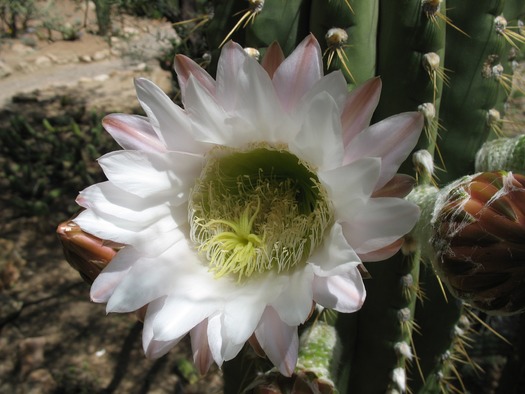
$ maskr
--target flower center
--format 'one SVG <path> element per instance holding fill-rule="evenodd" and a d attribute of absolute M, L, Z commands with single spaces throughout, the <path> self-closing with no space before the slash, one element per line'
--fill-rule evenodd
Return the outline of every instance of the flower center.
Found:
<path fill-rule="evenodd" d="M 321 242 L 325 231 L 333 219 L 333 211 L 324 188 L 310 166 L 286 150 L 265 146 L 258 146 L 245 150 L 237 150 L 229 148 L 218 148 L 212 152 L 191 193 L 189 204 L 190 235 L 198 250 L 207 260 L 216 278 L 228 275 L 236 276 L 239 281 L 250 276 L 274 270 L 278 272 L 286 271 L 305 263 L 310 254 Z"/>

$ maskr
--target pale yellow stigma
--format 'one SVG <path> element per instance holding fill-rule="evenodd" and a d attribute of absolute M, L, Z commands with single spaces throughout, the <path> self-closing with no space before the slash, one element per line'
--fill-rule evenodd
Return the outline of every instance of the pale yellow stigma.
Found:
<path fill-rule="evenodd" d="M 208 250 L 207 255 L 210 261 L 210 267 L 215 273 L 215 277 L 219 278 L 229 273 L 237 274 L 239 278 L 251 276 L 257 268 L 257 256 L 259 248 L 263 246 L 263 240 L 257 235 L 252 232 L 254 222 L 260 209 L 260 202 L 254 214 L 250 217 L 250 207 L 247 207 L 237 221 L 219 220 L 211 220 L 207 225 L 211 227 L 222 224 L 233 231 L 220 231 L 200 246 L 200 250 Z"/>

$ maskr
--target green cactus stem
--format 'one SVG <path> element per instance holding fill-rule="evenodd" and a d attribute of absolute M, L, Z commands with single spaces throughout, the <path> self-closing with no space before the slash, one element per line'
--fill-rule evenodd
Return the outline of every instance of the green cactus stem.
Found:
<path fill-rule="evenodd" d="M 500 138 L 486 142 L 476 154 L 475 168 L 477 172 L 481 172 L 503 170 L 524 174 L 525 172 L 525 135 L 520 135 L 513 138 Z"/>
<path fill-rule="evenodd" d="M 321 44 L 324 53 L 328 71 L 341 68 L 351 89 L 355 84 L 359 84 L 375 76 L 376 68 L 376 58 L 377 52 L 376 47 L 379 0 L 355 0 L 351 1 L 352 10 L 348 6 L 348 0 L 312 0 L 310 16 L 310 28 Z M 346 41 L 335 41 L 330 39 L 330 33 L 333 28 L 343 30 L 346 35 Z M 328 62 L 328 57 L 332 54 L 333 58 L 331 62 Z"/>
<path fill-rule="evenodd" d="M 466 35 L 452 29 L 447 30 L 446 49 L 447 55 L 445 65 L 450 71 L 450 83 L 444 87 L 440 117 L 445 130 L 442 134 L 440 149 L 447 167 L 440 180 L 447 183 L 465 174 L 472 173 L 474 169 L 474 156 L 491 131 L 488 121 L 488 111 L 494 108 L 501 111 L 505 95 L 501 96 L 504 89 L 498 80 L 501 68 L 501 61 L 506 55 L 509 45 L 497 31 L 496 18 L 501 14 L 504 2 L 494 0 L 472 1 L 450 1 L 449 14 L 454 22 Z M 468 56 L 464 53 L 466 47 L 470 48 Z"/>

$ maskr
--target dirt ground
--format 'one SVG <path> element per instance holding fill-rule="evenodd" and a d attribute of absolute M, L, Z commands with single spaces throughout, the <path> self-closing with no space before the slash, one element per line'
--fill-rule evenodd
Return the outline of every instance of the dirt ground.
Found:
<path fill-rule="evenodd" d="M 141 324 L 131 315 L 106 315 L 104 306 L 91 303 L 89 299 L 89 287 L 65 261 L 59 241 L 55 234 L 58 218 L 21 218 L 6 223 L 4 211 L 0 216 L 0 394 L 36 393 L 217 393 L 222 391 L 221 376 L 216 369 L 204 378 L 197 376 L 192 366 L 188 340 L 184 341 L 166 356 L 158 360 L 147 360 L 143 353 L 141 341 Z M 41 28 L 41 20 L 32 20 L 30 30 L 16 39 L 1 39 L 0 44 L 0 108 L 12 105 L 12 97 L 22 94 L 43 96 L 69 89 L 86 99 L 88 108 L 111 112 L 132 112 L 138 107 L 133 85 L 133 78 L 139 76 L 151 79 L 166 91 L 171 90 L 171 74 L 160 68 L 156 57 L 176 36 L 170 23 L 123 16 L 116 18 L 114 29 L 119 31 L 110 41 L 91 33 L 96 30 L 96 20 L 92 4 L 86 14 L 83 1 L 54 0 L 55 12 L 66 23 L 80 21 L 87 15 L 87 24 L 77 41 L 65 41 L 54 33 L 54 41 L 47 41 L 47 32 Z M 40 3 L 42 9 L 50 2 L 44 1 Z"/>

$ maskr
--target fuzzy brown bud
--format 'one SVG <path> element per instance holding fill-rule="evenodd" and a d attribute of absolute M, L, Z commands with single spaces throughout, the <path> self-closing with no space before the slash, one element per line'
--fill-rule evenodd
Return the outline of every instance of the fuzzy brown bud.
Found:
<path fill-rule="evenodd" d="M 436 270 L 454 295 L 475 307 L 493 314 L 509 314 L 525 311 L 525 176 L 502 171 L 482 173 L 460 179 L 445 189 L 436 203 L 432 221 L 434 231 L 432 242 L 437 257 L 434 262 Z"/>

